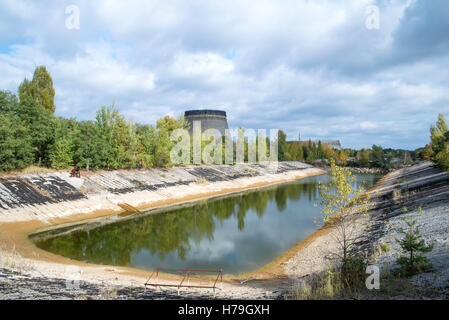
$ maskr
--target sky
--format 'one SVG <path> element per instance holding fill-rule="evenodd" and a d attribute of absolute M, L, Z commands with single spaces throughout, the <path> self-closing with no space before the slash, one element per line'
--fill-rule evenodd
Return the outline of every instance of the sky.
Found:
<path fill-rule="evenodd" d="M 129 1 L 102 0 L 38 1 L 0 0 L 0 89 L 15 92 L 24 78 L 31 79 L 36 66 L 45 65 L 54 80 L 56 116 L 92 121 L 99 107 L 114 104 L 126 118 L 144 124 L 153 124 L 161 117 L 167 115 L 178 117 L 187 109 L 218 109 L 226 111 L 230 128 L 281 129 L 287 133 L 289 139 L 320 139 L 324 140 L 339 139 L 344 147 L 357 149 L 375 144 L 385 147 L 415 149 L 429 143 L 429 127 L 436 122 L 439 113 L 449 116 L 449 0 L 285 0 L 281 1 L 255 0 Z"/>

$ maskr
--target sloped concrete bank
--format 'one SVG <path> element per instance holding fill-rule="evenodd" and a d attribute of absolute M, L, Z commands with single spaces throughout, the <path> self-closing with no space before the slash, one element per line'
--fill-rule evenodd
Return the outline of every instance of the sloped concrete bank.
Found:
<path fill-rule="evenodd" d="M 406 279 L 413 286 L 408 290 L 393 292 L 398 299 L 407 298 L 428 298 L 445 299 L 449 298 L 449 173 L 437 168 L 431 162 L 425 162 L 414 166 L 401 169 L 388 174 L 373 188 L 367 192 L 370 198 L 371 208 L 369 213 L 371 228 L 365 230 L 361 221 L 356 227 L 358 231 L 357 250 L 369 256 L 372 264 L 379 266 L 384 277 L 397 267 L 396 259 L 404 254 L 396 240 L 405 237 L 397 231 L 401 227 L 406 229 L 406 225 L 403 219 L 415 219 L 420 233 L 425 242 L 434 246 L 433 251 L 425 255 L 433 266 L 431 271 Z M 335 237 L 335 229 L 317 230 L 319 231 L 301 243 L 302 247 L 283 267 L 292 284 L 292 291 L 299 289 L 325 271 L 327 264 L 336 264 L 337 260 L 335 253 L 340 250 Z M 369 298 L 393 298 L 384 292 L 374 290 Z"/>
<path fill-rule="evenodd" d="M 69 172 L 61 172 L 27 175 L 0 177 L 0 222 L 12 222 L 38 220 L 50 225 L 50 220 L 76 214 L 85 214 L 100 210 L 123 211 L 121 203 L 127 204 L 131 207 L 143 208 L 210 194 L 225 193 L 232 191 L 285 181 L 316 174 L 322 174 L 321 170 L 300 162 L 281 162 L 276 165 L 272 163 L 205 166 L 197 166 L 175 167 L 168 169 L 136 170 L 125 170 L 94 172 L 87 172 L 80 178 L 70 177 Z"/>
<path fill-rule="evenodd" d="M 277 164 L 269 163 L 208 166 L 196 166 L 176 167 L 169 169 L 107 171 L 83 173 L 81 178 L 71 178 L 67 172 L 4 176 L 0 177 L 0 266 L 7 270 L 19 270 L 20 275 L 8 271 L 0 272 L 0 298 L 6 294 L 2 292 L 2 283 L 6 291 L 17 281 L 23 283 L 23 276 L 37 286 L 22 297 L 32 298 L 33 292 L 45 292 L 38 285 L 46 278 L 50 284 L 59 287 L 63 285 L 63 280 L 67 275 L 67 267 L 76 266 L 82 269 L 83 281 L 101 287 L 141 288 L 149 273 L 145 271 L 123 267 L 93 265 L 55 255 L 37 248 L 28 238 L 29 234 L 40 230 L 81 223 L 81 221 L 114 216 L 124 211 L 123 207 L 144 209 L 149 208 L 158 208 L 214 196 L 223 195 L 325 173 L 321 169 L 299 162 L 282 162 Z M 276 285 L 268 291 L 263 287 L 259 288 L 241 286 L 238 279 L 228 279 L 222 294 L 222 298 L 272 298 L 279 295 L 279 290 Z M 57 297 L 60 291 L 62 299 L 67 292 L 58 290 L 53 296 Z M 197 292 L 191 297 L 204 297 L 203 293 Z M 18 297 L 15 293 L 8 298 Z M 47 293 L 42 298 L 49 297 Z"/>

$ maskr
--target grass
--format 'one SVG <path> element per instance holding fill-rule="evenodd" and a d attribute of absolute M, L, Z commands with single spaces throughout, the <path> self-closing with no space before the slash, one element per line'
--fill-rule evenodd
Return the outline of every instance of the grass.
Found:
<path fill-rule="evenodd" d="M 202 178 L 195 183 L 199 184 L 203 184 L 208 182 L 209 181 L 205 178 Z"/>
<path fill-rule="evenodd" d="M 20 273 L 25 273 L 30 271 L 35 270 L 34 264 L 30 261 L 25 260 L 21 255 L 16 252 L 15 247 L 12 248 L 12 250 L 5 250 L 5 248 L 0 247 L 0 267 L 16 271 Z"/>
<path fill-rule="evenodd" d="M 344 269 L 342 266 L 333 268 L 327 264 L 326 271 L 316 276 L 312 277 L 310 281 L 301 284 L 294 292 L 288 294 L 283 298 L 290 300 L 312 300 L 335 299 L 340 299 L 348 297 L 360 296 L 360 293 L 367 290 L 365 286 L 366 273 L 365 275 L 366 265 L 362 259 L 351 257 L 348 260 Z"/>
<path fill-rule="evenodd" d="M 21 170 L 17 170 L 5 172 L 0 173 L 0 175 L 19 174 L 30 174 L 49 173 L 53 172 L 58 171 L 58 170 L 50 168 L 37 166 L 33 165 L 31 165 Z M 62 170 L 64 171 L 68 170 L 66 169 L 67 170 Z"/>
<path fill-rule="evenodd" d="M 418 299 L 438 297 L 444 294 L 433 288 L 419 287 L 413 284 L 410 278 L 403 277 L 399 276 L 392 272 L 381 272 L 380 283 L 380 290 L 368 290 L 364 285 L 352 288 L 347 288 L 341 278 L 339 273 L 329 270 L 318 276 L 312 276 L 310 280 L 306 283 L 301 284 L 297 289 L 283 296 L 285 300 L 318 300 L 341 299 L 373 300 L 380 299 L 384 300 L 397 299 Z"/>
<path fill-rule="evenodd" d="M 380 246 L 380 249 L 382 253 L 385 253 L 390 251 L 391 249 L 391 248 L 387 243 L 383 242 Z"/>

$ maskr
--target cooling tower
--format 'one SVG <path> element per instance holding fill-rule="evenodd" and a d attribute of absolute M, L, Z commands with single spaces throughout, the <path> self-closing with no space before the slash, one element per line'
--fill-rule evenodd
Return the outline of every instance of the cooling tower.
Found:
<path fill-rule="evenodd" d="M 225 129 L 229 129 L 228 128 L 227 120 L 225 111 L 215 110 L 191 110 L 189 111 L 185 111 L 185 119 L 189 122 L 190 126 L 190 133 L 193 129 L 193 121 L 201 121 L 201 128 L 202 132 L 210 128 L 218 129 L 222 135 L 225 135 Z"/>

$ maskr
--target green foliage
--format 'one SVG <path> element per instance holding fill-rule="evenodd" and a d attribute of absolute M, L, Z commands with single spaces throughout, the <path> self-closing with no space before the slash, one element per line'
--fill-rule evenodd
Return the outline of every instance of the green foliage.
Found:
<path fill-rule="evenodd" d="M 342 266 L 341 275 L 341 282 L 343 283 L 343 287 L 349 289 L 360 289 L 365 286 L 366 274 L 366 269 L 367 265 L 365 261 L 358 257 L 350 255 Z"/>
<path fill-rule="evenodd" d="M 380 246 L 380 248 L 381 252 L 385 253 L 390 251 L 391 249 L 391 248 L 387 243 L 383 242 Z"/>
<path fill-rule="evenodd" d="M 307 300 L 331 299 L 351 297 L 365 289 L 366 269 L 366 263 L 361 259 L 351 257 L 348 260 L 344 271 L 340 270 L 336 270 L 327 265 L 325 272 L 315 278 L 308 284 L 303 286 L 292 295 L 286 295 L 287 300 L 288 298 Z"/>
<path fill-rule="evenodd" d="M 336 230 L 336 239 L 337 243 L 341 249 L 342 270 L 343 274 L 347 271 L 347 264 L 351 262 L 354 256 L 351 256 L 356 238 L 356 230 L 355 225 L 359 219 L 367 219 L 367 215 L 369 198 L 366 196 L 362 197 L 364 190 L 362 187 L 355 189 L 353 187 L 354 178 L 349 170 L 336 166 L 333 160 L 331 162 L 331 169 L 329 182 L 325 184 L 319 182 L 319 190 L 321 197 L 322 212 L 323 216 L 323 223 L 334 226 Z"/>
<path fill-rule="evenodd" d="M 383 150 L 381 146 L 373 145 L 372 148 L 372 154 L 373 160 L 376 166 L 379 167 L 384 167 L 386 162 L 384 157 Z"/>
<path fill-rule="evenodd" d="M 19 96 L 21 101 L 25 99 L 31 99 L 38 105 L 49 112 L 53 114 L 55 110 L 54 100 L 55 92 L 53 85 L 53 81 L 45 66 L 38 66 L 34 72 L 33 79 L 29 82 L 26 78 L 19 87 Z"/>
<path fill-rule="evenodd" d="M 29 130 L 25 127 L 20 118 L 11 113 L 6 113 L 0 112 L 0 171 L 6 171 L 16 169 L 22 169 L 29 165 L 33 162 L 33 152 Z"/>
<path fill-rule="evenodd" d="M 429 158 L 439 166 L 445 170 L 449 170 L 449 129 L 443 114 L 439 114 L 438 120 L 435 127 L 432 125 L 430 129 L 431 137 L 431 146 L 425 148 L 424 156 L 426 156 Z"/>
<path fill-rule="evenodd" d="M 0 147 L 1 170 L 5 171 L 23 168 L 31 164 L 61 169 L 76 165 L 87 168 L 101 169 L 165 167 L 170 166 L 170 151 L 174 144 L 170 139 L 170 135 L 174 129 L 188 127 L 187 123 L 182 117 L 178 120 L 167 116 L 157 121 L 157 127 L 137 125 L 132 120 L 127 121 L 114 105 L 100 108 L 97 112 L 95 121 L 78 121 L 71 119 L 55 118 L 53 114 L 55 110 L 53 82 L 45 67 L 37 67 L 31 81 L 25 79 L 18 88 L 18 96 L 6 91 L 0 91 L 0 128 L 1 134 Z"/>
<path fill-rule="evenodd" d="M 51 166 L 56 169 L 60 169 L 67 168 L 73 165 L 72 156 L 73 158 L 72 151 L 72 144 L 70 140 L 66 138 L 61 138 L 56 141 L 50 148 L 50 153 L 49 157 L 50 157 Z"/>
<path fill-rule="evenodd" d="M 280 161 L 286 160 L 286 153 L 288 153 L 288 148 L 286 138 L 286 134 L 281 130 L 279 130 L 278 133 L 278 156 Z M 291 157 L 290 154 L 289 157 Z"/>
<path fill-rule="evenodd" d="M 399 275 L 410 276 L 420 273 L 429 269 L 432 267 L 429 263 L 426 257 L 418 253 L 427 253 L 433 250 L 433 246 L 431 245 L 427 246 L 419 234 L 419 230 L 416 226 L 416 221 L 411 216 L 410 220 L 402 219 L 408 227 L 405 231 L 403 228 L 398 229 L 400 233 L 404 234 L 404 239 L 396 239 L 404 252 L 408 253 L 408 255 L 399 257 L 396 262 L 402 267 L 397 272 Z"/>

